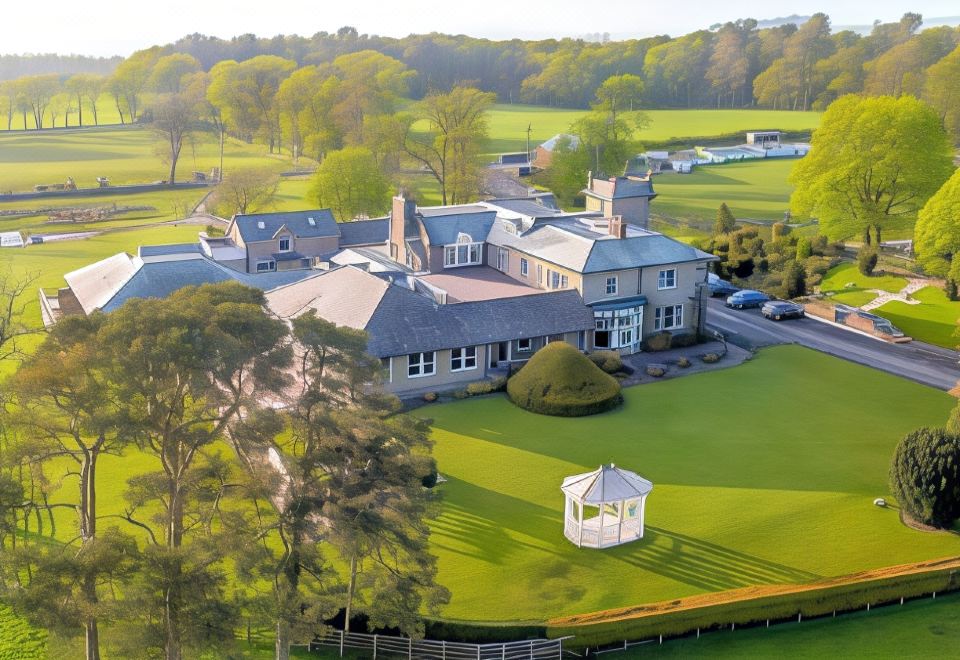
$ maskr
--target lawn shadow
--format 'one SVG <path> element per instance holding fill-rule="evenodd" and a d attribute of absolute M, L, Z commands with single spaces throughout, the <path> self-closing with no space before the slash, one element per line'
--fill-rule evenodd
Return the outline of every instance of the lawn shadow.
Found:
<path fill-rule="evenodd" d="M 815 573 L 799 569 L 663 528 L 647 526 L 645 530 L 645 538 L 614 551 L 622 554 L 621 559 L 626 563 L 666 578 L 708 591 L 715 591 L 762 584 L 793 584 L 813 581 L 823 577 Z M 656 543 L 665 540 L 668 545 Z"/>
<path fill-rule="evenodd" d="M 442 515 L 431 523 L 433 545 L 450 552 L 497 564 L 505 563 L 506 558 L 518 549 L 534 546 L 517 538 L 519 534 L 527 535 L 537 538 L 548 538 L 549 529 L 555 527 L 562 538 L 562 513 L 546 507 L 490 490 L 449 476 L 444 487 L 459 490 L 457 501 L 470 503 L 469 508 L 447 498 L 442 501 Z M 457 548 L 449 544 L 452 540 L 468 545 L 469 549 Z M 496 512 L 503 515 L 490 516 L 480 515 L 478 511 Z M 538 552 L 555 552 L 540 546 L 535 546 Z"/>

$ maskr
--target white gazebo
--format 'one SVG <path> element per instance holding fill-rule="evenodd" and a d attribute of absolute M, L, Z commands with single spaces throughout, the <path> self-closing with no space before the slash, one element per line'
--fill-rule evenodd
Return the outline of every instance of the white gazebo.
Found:
<path fill-rule="evenodd" d="M 565 496 L 564 535 L 579 547 L 605 548 L 615 546 L 642 538 L 644 534 L 644 512 L 646 496 L 653 490 L 653 484 L 635 473 L 610 464 L 601 466 L 594 471 L 565 478 L 561 487 Z"/>

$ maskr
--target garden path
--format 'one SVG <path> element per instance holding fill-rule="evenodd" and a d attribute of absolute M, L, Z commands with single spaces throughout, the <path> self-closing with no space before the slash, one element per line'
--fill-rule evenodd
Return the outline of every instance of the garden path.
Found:
<path fill-rule="evenodd" d="M 912 294 L 932 284 L 930 280 L 922 278 L 910 278 L 906 286 L 899 291 L 894 293 L 876 289 L 869 290 L 879 295 L 877 298 L 861 306 L 861 310 L 870 311 L 892 301 L 899 301 L 911 305 L 916 305 L 921 303 L 912 297 Z"/>

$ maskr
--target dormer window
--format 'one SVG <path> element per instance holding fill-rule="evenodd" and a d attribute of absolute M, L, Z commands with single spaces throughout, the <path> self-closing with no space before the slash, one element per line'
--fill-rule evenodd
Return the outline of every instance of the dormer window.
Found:
<path fill-rule="evenodd" d="M 279 240 L 279 252 L 284 253 L 282 252 L 287 252 L 291 251 L 291 244 L 290 237 L 281 237 Z"/>

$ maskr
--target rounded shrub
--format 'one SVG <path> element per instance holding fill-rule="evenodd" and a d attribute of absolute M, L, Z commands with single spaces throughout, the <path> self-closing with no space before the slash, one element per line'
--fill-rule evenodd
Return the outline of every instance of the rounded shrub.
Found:
<path fill-rule="evenodd" d="M 507 384 L 508 396 L 513 403 L 524 409 L 541 414 L 572 417 L 595 414 L 611 409 L 622 402 L 619 382 L 599 368 L 589 359 L 572 346 L 564 342 L 552 342 L 536 353 L 519 373 L 512 377 Z"/>
<path fill-rule="evenodd" d="M 890 487 L 904 512 L 922 523 L 941 528 L 949 528 L 960 516 L 960 438 L 942 428 L 921 428 L 906 435 L 897 446 L 890 471 Z"/>
<path fill-rule="evenodd" d="M 668 350 L 672 347 L 673 335 L 668 331 L 660 331 L 648 337 L 643 343 L 643 350 L 650 352 L 655 352 Z"/>
<path fill-rule="evenodd" d="M 621 356 L 617 351 L 607 350 L 600 350 L 591 353 L 588 357 L 591 361 L 607 373 L 612 374 L 619 372 L 623 370 L 623 364 Z"/>
<path fill-rule="evenodd" d="M 720 356 L 716 353 L 711 352 L 703 355 L 701 359 L 705 363 L 715 363 L 720 360 Z"/>
<path fill-rule="evenodd" d="M 683 356 L 678 359 L 677 365 L 682 368 L 688 368 L 692 365 L 688 357 Z"/>
<path fill-rule="evenodd" d="M 428 403 L 437 401 L 438 397 L 439 396 L 437 392 L 428 392 L 423 395 L 423 400 Z"/>
<path fill-rule="evenodd" d="M 466 387 L 467 392 L 472 396 L 488 394 L 494 391 L 492 381 L 482 380 L 469 383 Z"/>
<path fill-rule="evenodd" d="M 872 276 L 877 265 L 878 261 L 878 254 L 874 249 L 865 247 L 859 251 L 857 259 L 858 269 L 860 273 L 866 276 Z"/>
<path fill-rule="evenodd" d="M 664 368 L 657 366 L 651 365 L 646 368 L 646 374 L 653 377 L 658 378 L 664 376 L 666 372 L 665 372 Z"/>

